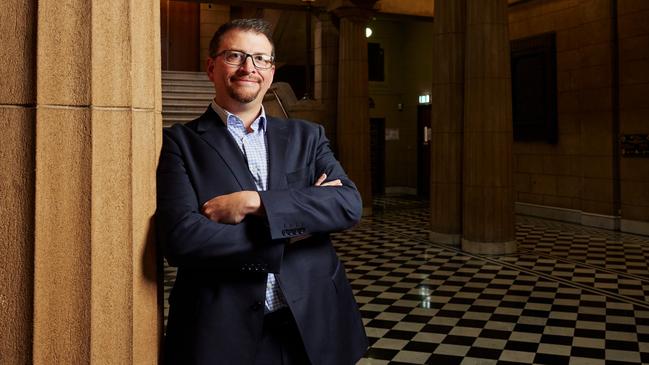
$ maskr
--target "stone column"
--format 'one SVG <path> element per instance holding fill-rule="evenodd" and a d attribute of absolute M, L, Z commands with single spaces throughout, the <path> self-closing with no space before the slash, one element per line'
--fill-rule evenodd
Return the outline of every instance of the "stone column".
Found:
<path fill-rule="evenodd" d="M 335 151 L 337 151 L 336 136 L 337 101 L 338 83 L 338 46 L 339 36 L 338 31 L 333 24 L 330 13 L 322 13 L 317 16 L 315 31 L 314 54 L 314 98 L 322 104 L 325 115 L 325 119 L 323 124 L 326 129 L 326 133 Z"/>
<path fill-rule="evenodd" d="M 467 1 L 467 13 L 465 73 L 463 184 L 463 228 L 462 249 L 472 253 L 499 254 L 515 252 L 512 177 L 512 128 L 511 105 L 510 54 L 506 10 L 507 2 L 502 0 L 481 0 L 479 1 Z"/>
<path fill-rule="evenodd" d="M 435 242 L 459 245 L 462 231 L 462 152 L 464 105 L 464 56 L 466 17 L 466 0 L 436 0 L 435 5 L 435 17 L 433 31 L 433 80 L 431 100 L 431 128 L 432 132 L 431 145 L 430 205 L 431 211 L 431 230 L 430 239 Z"/>
<path fill-rule="evenodd" d="M 98 363 L 121 364 L 157 364 L 161 331 L 161 312 L 157 300 L 156 254 L 151 238 L 152 218 L 155 208 L 155 173 L 161 137 L 161 119 L 159 1 L 103 0 L 39 0 L 38 4 L 37 27 L 37 65 L 35 237 L 33 360 L 35 364 L 83 364 Z"/>
<path fill-rule="evenodd" d="M 36 37 L 35 30 L 36 0 L 5 0 L 0 3 L 0 128 L 0 230 L 0 320 L 2 331 L 0 338 L 0 364 L 32 364 L 33 276 L 34 244 L 33 236 L 34 222 L 34 175 L 36 95 L 35 54 Z"/>
<path fill-rule="evenodd" d="M 371 14 L 369 11 L 351 6 L 336 8 L 335 13 L 340 18 L 339 37 L 338 94 L 338 117 L 337 124 L 338 156 L 345 170 L 358 187 L 363 200 L 363 215 L 370 215 L 372 206 L 370 157 L 370 137 L 367 45 L 365 34 L 365 28 Z"/>

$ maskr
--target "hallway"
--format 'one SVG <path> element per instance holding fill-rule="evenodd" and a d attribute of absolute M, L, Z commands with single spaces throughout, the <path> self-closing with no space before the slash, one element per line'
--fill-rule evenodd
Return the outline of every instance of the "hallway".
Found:
<path fill-rule="evenodd" d="M 649 364 L 649 238 L 525 216 L 516 216 L 516 237 L 519 247 L 518 254 L 494 257 L 472 255 L 450 247 L 428 241 L 428 206 L 426 202 L 400 197 L 375 198 L 373 215 L 352 230 L 335 235 L 336 247 L 345 264 L 364 319 L 371 346 L 361 364 L 554 364 Z M 173 269 L 166 268 L 165 273 L 165 301 L 173 276 Z"/>

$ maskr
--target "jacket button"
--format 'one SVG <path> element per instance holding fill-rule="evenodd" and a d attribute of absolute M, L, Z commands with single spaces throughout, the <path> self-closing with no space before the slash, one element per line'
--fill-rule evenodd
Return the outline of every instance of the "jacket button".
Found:
<path fill-rule="evenodd" d="M 256 311 L 260 310 L 262 308 L 263 304 L 263 303 L 259 301 L 254 303 L 250 306 L 251 310 Z"/>

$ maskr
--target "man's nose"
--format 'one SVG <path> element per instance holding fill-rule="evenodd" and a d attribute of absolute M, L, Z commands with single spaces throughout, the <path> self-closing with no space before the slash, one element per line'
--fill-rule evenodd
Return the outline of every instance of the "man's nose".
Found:
<path fill-rule="evenodd" d="M 247 56 L 243 63 L 242 65 L 241 63 L 240 69 L 241 69 L 249 73 L 256 71 L 256 68 L 254 64 L 251 56 Z"/>

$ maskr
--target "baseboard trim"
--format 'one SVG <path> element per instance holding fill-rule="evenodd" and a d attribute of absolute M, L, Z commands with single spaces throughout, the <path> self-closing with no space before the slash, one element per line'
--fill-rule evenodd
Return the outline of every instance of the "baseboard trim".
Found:
<path fill-rule="evenodd" d="M 622 232 L 645 235 L 649 235 L 649 222 L 624 219 L 619 216 L 604 215 L 585 212 L 578 210 L 568 209 L 541 205 L 519 202 L 515 202 L 515 213 L 520 214 L 527 215 L 556 220 L 612 230 L 618 230 Z"/>
<path fill-rule="evenodd" d="M 649 236 L 649 222 L 623 219 L 621 220 L 620 231 L 636 234 L 645 235 Z"/>

